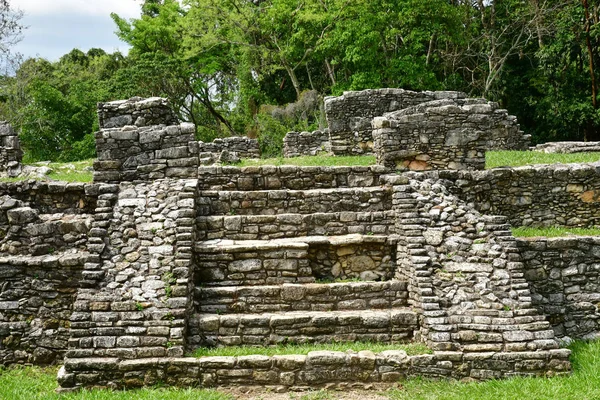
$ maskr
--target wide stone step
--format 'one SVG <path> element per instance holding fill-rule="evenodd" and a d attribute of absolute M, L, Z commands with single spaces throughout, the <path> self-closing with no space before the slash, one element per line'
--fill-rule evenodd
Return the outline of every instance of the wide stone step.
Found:
<path fill-rule="evenodd" d="M 364 188 L 338 188 L 303 190 L 275 190 L 245 191 L 202 191 L 197 201 L 199 215 L 274 215 L 284 213 L 291 213 L 304 214 L 334 212 L 359 212 L 382 211 L 391 209 L 391 187 L 368 187 Z"/>
<path fill-rule="evenodd" d="M 353 282 L 298 284 L 291 284 L 260 286 L 197 287 L 195 291 L 196 310 L 201 313 L 229 314 L 234 313 L 259 313 L 289 311 L 323 311 L 385 309 L 396 308 L 406 306 L 408 302 L 407 282 L 394 280 L 381 282 Z"/>
<path fill-rule="evenodd" d="M 336 311 L 320 312 L 294 312 L 255 314 L 233 314 L 229 315 L 197 314 L 192 317 L 189 326 L 189 343 L 192 347 L 215 346 L 251 345 L 261 346 L 283 343 L 318 343 L 348 341 L 397 342 L 407 341 L 413 338 L 414 331 L 418 328 L 418 318 L 414 311 L 403 308 L 388 310 Z"/>
<path fill-rule="evenodd" d="M 207 286 L 244 286 L 273 285 L 287 283 L 309 283 L 319 279 L 347 279 L 356 278 L 364 280 L 388 280 L 392 278 L 395 262 L 395 239 L 382 236 L 353 234 L 340 236 L 314 236 L 268 240 L 248 240 L 244 241 L 228 240 L 217 240 L 198 242 L 195 247 L 198 263 L 196 271 L 196 284 Z"/>
<path fill-rule="evenodd" d="M 232 166 L 200 166 L 198 170 L 200 190 L 231 190 L 235 191 L 276 190 L 288 189 L 295 190 L 302 190 L 322 188 L 367 187 L 379 184 L 380 177 L 391 171 L 381 166 L 350 166 L 336 167 L 312 166 L 250 166 L 241 168 Z"/>
<path fill-rule="evenodd" d="M 201 216 L 197 218 L 197 240 L 221 239 L 242 240 L 263 240 L 304 236 L 332 236 L 352 234 L 364 234 L 385 235 L 394 233 L 394 226 L 395 220 L 394 211 L 379 211 L 375 212 L 344 212 L 301 214 L 257 215 Z"/>

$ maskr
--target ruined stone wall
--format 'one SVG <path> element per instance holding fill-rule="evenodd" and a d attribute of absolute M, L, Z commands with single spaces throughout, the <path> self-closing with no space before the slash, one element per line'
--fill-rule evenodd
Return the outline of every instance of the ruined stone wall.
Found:
<path fill-rule="evenodd" d="M 23 155 L 21 148 L 19 139 L 17 134 L 9 123 L 5 121 L 0 121 L 0 174 L 5 174 L 10 177 L 17 176 L 21 170 L 21 163 Z"/>
<path fill-rule="evenodd" d="M 303 190 L 346 187 L 362 187 L 375 186 L 379 184 L 379 178 L 390 171 L 381 166 L 329 167 L 268 166 L 245 167 L 241 168 L 213 166 L 214 167 L 199 167 L 198 172 L 199 186 L 201 190 L 237 190 L 241 191 L 262 190 Z"/>
<path fill-rule="evenodd" d="M 438 177 L 448 180 L 450 189 L 468 203 L 473 204 L 481 213 L 506 216 L 512 226 L 571 226 L 588 227 L 600 225 L 600 166 L 596 164 L 556 164 L 552 165 L 541 165 L 512 168 L 499 168 L 483 171 L 434 171 L 423 174 L 412 174 L 411 177 Z"/>
<path fill-rule="evenodd" d="M 185 123 L 180 125 L 157 125 L 141 127 L 127 126 L 120 128 L 102 128 L 96 135 L 97 159 L 94 163 L 94 182 L 112 182 L 161 179 L 166 177 L 175 178 L 186 178 L 195 177 L 198 164 L 197 144 L 194 140 L 195 129 L 194 125 Z"/>
<path fill-rule="evenodd" d="M 89 257 L 86 247 L 92 217 L 87 213 L 95 206 L 97 185 L 58 183 L 29 182 L 0 183 L 0 365 L 23 364 L 44 365 L 62 361 L 70 335 L 70 318 L 76 294 L 82 283 L 82 270 Z"/>
<path fill-rule="evenodd" d="M 443 169 L 458 170 L 481 170 L 485 168 L 485 151 L 496 149 L 527 149 L 528 144 L 516 121 L 516 117 L 509 116 L 506 110 L 499 109 L 498 104 L 480 99 L 446 99 L 429 102 L 378 117 L 373 120 L 374 149 L 378 164 L 393 168 L 401 167 L 416 170 Z"/>
<path fill-rule="evenodd" d="M 524 262 L 524 276 L 530 284 L 532 292 L 532 302 L 551 323 L 557 337 L 569 337 L 573 339 L 594 339 L 598 337 L 600 316 L 600 237 L 568 237 L 566 238 L 543 238 L 519 239 L 517 243 Z"/>
<path fill-rule="evenodd" d="M 509 360 L 510 354 L 528 351 L 547 352 L 559 347 L 549 323 L 532 305 L 531 292 L 523 274 L 523 265 L 516 242 L 504 217 L 484 216 L 449 192 L 440 181 L 433 180 L 417 181 L 398 176 L 395 180 L 395 207 L 398 211 L 398 228 L 403 229 L 398 242 L 398 272 L 408 280 L 411 305 L 422 310 L 421 335 L 431 349 L 442 351 L 460 351 L 465 354 L 483 352 L 506 352 Z M 471 372 L 472 377 L 502 377 L 507 372 L 502 365 L 485 371 Z M 540 363 L 536 368 L 545 369 L 551 365 Z"/>
<path fill-rule="evenodd" d="M 402 89 L 369 89 L 370 90 L 344 92 L 342 96 L 325 98 L 325 111 L 330 132 L 331 150 L 334 155 L 346 155 L 371 153 L 373 149 L 373 142 L 371 121 L 375 117 L 381 116 L 386 113 L 414 106 L 428 101 L 451 98 L 453 99 L 466 98 L 466 94 L 459 92 L 415 92 Z"/>
<path fill-rule="evenodd" d="M 550 142 L 548 143 L 540 144 L 535 146 L 531 148 L 531 150 L 546 153 L 559 153 L 566 154 L 586 152 L 600 152 L 600 142 Z"/>
<path fill-rule="evenodd" d="M 277 239 L 285 237 L 326 236 L 332 235 L 365 234 L 385 235 L 394 233 L 394 214 L 392 210 L 382 212 L 343 212 L 329 213 L 268 215 L 248 216 L 244 215 L 236 216 L 198 216 L 196 222 L 197 226 L 198 240 L 204 240 L 221 239 L 226 238 L 236 240 L 266 240 Z"/>
<path fill-rule="evenodd" d="M 290 132 L 284 137 L 283 144 L 283 153 L 284 157 L 289 158 L 303 156 L 314 156 L 323 153 L 330 153 L 331 149 L 331 143 L 329 135 L 329 129 L 324 129 L 311 132 Z"/>
<path fill-rule="evenodd" d="M 233 293 L 230 287 L 209 287 L 197 285 L 195 289 L 195 307 L 198 312 L 225 313 L 231 311 L 243 311 L 256 313 L 284 311 L 318 311 L 364 309 L 366 308 L 379 309 L 393 308 L 407 306 L 408 293 L 406 281 L 395 281 L 335 283 L 328 284 L 324 283 L 271 285 L 256 287 L 237 287 Z"/>
<path fill-rule="evenodd" d="M 84 253 L 32 257 L 0 256 L 0 365 L 28 364 L 43 365 L 62 362 L 70 335 L 70 319 L 77 291 L 81 283 L 81 272 L 87 259 Z"/>
<path fill-rule="evenodd" d="M 260 158 L 260 148 L 257 140 L 246 137 L 229 137 L 225 138 L 218 138 L 209 143 L 198 142 L 198 151 L 201 165 L 205 165 L 212 164 L 218 161 L 224 162 L 228 162 L 243 158 Z"/>
<path fill-rule="evenodd" d="M 464 379 L 468 377 L 468 370 L 484 379 L 487 369 L 501 367 L 515 375 L 539 375 L 536 369 L 538 365 L 552 363 L 556 375 L 568 374 L 568 361 L 566 371 L 563 365 L 554 361 L 568 358 L 569 350 L 560 349 L 542 353 L 531 352 L 513 353 L 496 353 L 490 352 L 472 356 L 451 352 L 409 356 L 402 350 L 386 351 L 376 354 L 370 351 L 352 352 L 337 352 L 325 351 L 311 352 L 307 355 L 256 356 L 185 358 L 167 359 L 159 363 L 154 360 L 133 360 L 120 362 L 111 374 L 122 388 L 127 376 L 128 387 L 158 384 L 211 387 L 254 386 L 273 391 L 300 390 L 323 387 L 344 389 L 372 388 L 381 383 L 389 385 L 403 379 L 420 377 L 437 379 L 442 378 Z M 89 365 L 77 360 L 68 360 L 67 368 L 83 376 L 90 372 Z M 73 377 L 62 375 L 58 379 L 64 386 Z M 112 365 L 99 362 L 98 367 L 109 369 Z"/>
<path fill-rule="evenodd" d="M 147 127 L 158 125 L 176 125 L 180 122 L 170 106 L 167 99 L 156 97 L 146 99 L 139 97 L 135 97 L 128 100 L 122 100 L 98 104 L 98 113 L 99 125 L 101 129 L 121 128 L 126 126 Z"/>

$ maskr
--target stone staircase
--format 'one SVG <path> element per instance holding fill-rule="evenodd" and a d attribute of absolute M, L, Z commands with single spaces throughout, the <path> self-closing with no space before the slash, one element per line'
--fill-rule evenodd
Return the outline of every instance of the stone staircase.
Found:
<path fill-rule="evenodd" d="M 223 185 L 215 190 L 201 190 L 197 202 L 197 240 L 195 244 L 196 264 L 194 301 L 195 313 L 188 323 L 188 347 L 251 345 L 260 346 L 287 343 L 318 343 L 348 341 L 364 341 L 394 343 L 411 340 L 418 327 L 417 314 L 408 307 L 407 281 L 394 280 L 396 240 L 392 233 L 394 222 L 391 206 L 391 188 L 372 182 L 367 186 L 339 179 L 328 187 L 266 190 L 263 184 L 247 185 Z"/>

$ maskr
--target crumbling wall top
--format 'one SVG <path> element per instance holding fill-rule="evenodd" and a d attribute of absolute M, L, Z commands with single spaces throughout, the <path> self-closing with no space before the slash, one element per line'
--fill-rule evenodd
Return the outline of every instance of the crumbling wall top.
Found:
<path fill-rule="evenodd" d="M 167 99 L 158 97 L 154 97 L 145 99 L 140 97 L 134 97 L 127 100 L 122 100 L 98 104 L 98 110 L 99 124 L 101 129 L 117 128 L 129 125 L 134 125 L 138 127 L 143 127 L 157 125 L 179 125 L 179 120 L 171 108 Z"/>

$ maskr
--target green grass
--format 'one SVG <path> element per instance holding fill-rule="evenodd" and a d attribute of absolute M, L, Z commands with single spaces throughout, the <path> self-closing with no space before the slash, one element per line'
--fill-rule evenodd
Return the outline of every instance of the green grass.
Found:
<path fill-rule="evenodd" d="M 0 370 L 0 400 L 132 400 L 233 400 L 234 397 L 212 390 L 169 388 L 145 388 L 137 390 L 125 391 L 93 390 L 85 390 L 75 393 L 60 394 L 54 393 L 58 386 L 56 380 L 57 368 L 30 368 L 18 368 L 6 370 Z"/>
<path fill-rule="evenodd" d="M 78 182 L 91 182 L 93 178 L 93 172 L 85 169 L 93 166 L 93 159 L 89 159 L 87 160 L 74 162 L 60 163 L 32 163 L 27 165 L 38 167 L 45 166 L 49 167 L 52 171 L 47 177 L 55 181 Z M 2 178 L 0 181 L 5 182 L 15 182 L 28 180 L 33 178 L 18 177 L 16 178 Z"/>
<path fill-rule="evenodd" d="M 454 381 L 433 381 L 422 379 L 412 379 L 402 383 L 402 388 L 388 392 L 390 398 L 394 400 L 422 400 L 426 399 L 447 400 L 463 400 L 467 399 L 490 400 L 581 400 L 600 399 L 600 345 L 600 341 L 588 343 L 578 342 L 571 346 L 574 371 L 573 375 L 550 378 L 515 378 L 504 380 L 495 380 L 479 383 L 462 383 Z"/>
<path fill-rule="evenodd" d="M 554 164 L 558 163 L 562 164 L 573 163 L 587 163 L 600 161 L 600 152 L 565 154 L 548 154 L 540 152 L 530 151 L 491 151 L 486 153 L 486 169 L 506 166 L 513 167 L 538 164 Z"/>
<path fill-rule="evenodd" d="M 530 227 L 518 227 L 512 228 L 512 232 L 515 237 L 554 237 L 577 236 L 600 236 L 600 228 L 578 228 L 556 227 L 540 227 L 536 228 Z"/>
<path fill-rule="evenodd" d="M 245 167 L 248 166 L 255 166 L 272 165 L 279 166 L 283 165 L 306 166 L 369 166 L 377 164 L 374 156 L 337 156 L 319 155 L 317 156 L 306 156 L 290 158 L 286 158 L 280 157 L 276 158 L 254 159 L 242 159 L 240 163 L 235 164 L 235 166 Z"/>
<path fill-rule="evenodd" d="M 312 351 L 340 351 L 344 352 L 348 350 L 358 351 L 369 350 L 376 353 L 388 350 L 402 350 L 406 351 L 408 355 L 430 354 L 431 350 L 426 345 L 418 343 L 398 344 L 393 345 L 380 343 L 356 342 L 342 342 L 338 343 L 316 344 L 290 344 L 267 347 L 238 346 L 234 347 L 200 348 L 195 351 L 193 357 L 216 356 L 229 356 L 264 355 L 269 356 L 298 354 L 305 355 Z"/>

